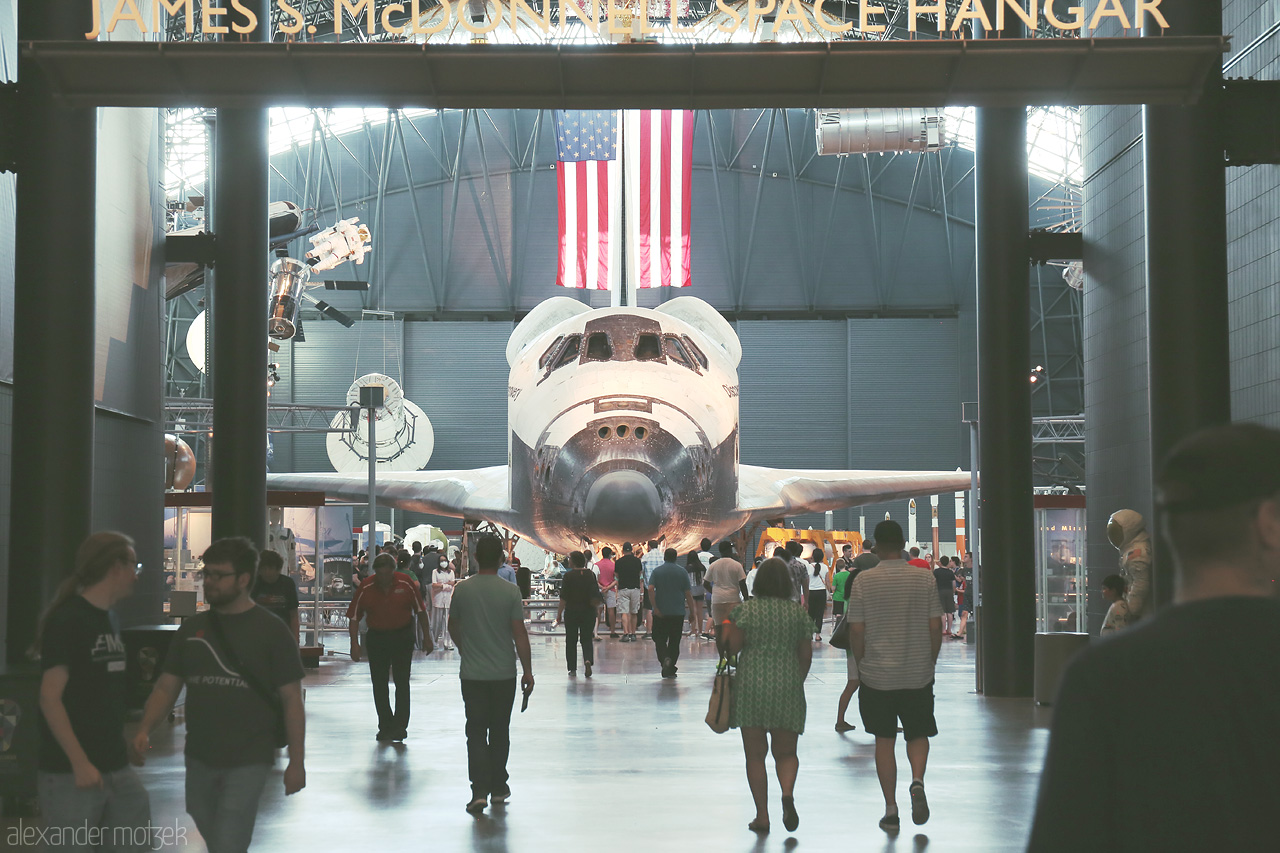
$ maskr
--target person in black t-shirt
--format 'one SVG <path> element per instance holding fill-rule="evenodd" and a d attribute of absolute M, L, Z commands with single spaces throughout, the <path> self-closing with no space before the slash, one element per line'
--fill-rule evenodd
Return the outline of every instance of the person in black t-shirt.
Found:
<path fill-rule="evenodd" d="M 1251 424 L 1236 424 L 1197 432 L 1173 448 L 1155 481 L 1157 504 L 1174 563 L 1174 602 L 1147 619 L 1078 653 L 1064 675 L 1054 706 L 1054 718 L 1028 851 L 1183 851 L 1276 849 L 1275 810 L 1280 800 L 1280 739 L 1274 731 L 1280 708 L 1280 607 L 1275 595 L 1280 571 L 1280 432 Z"/>
<path fill-rule="evenodd" d="M 282 574 L 283 558 L 277 552 L 270 550 L 263 550 L 259 557 L 257 576 L 250 597 L 257 603 L 281 619 L 290 629 L 293 637 L 297 640 L 299 635 L 299 602 L 296 582 L 291 578 Z"/>
<path fill-rule="evenodd" d="M 631 543 L 627 542 L 622 545 L 623 555 L 615 562 L 615 579 L 617 583 L 617 609 L 622 618 L 623 630 L 622 642 L 636 642 L 637 617 L 640 609 L 642 594 L 642 581 L 643 565 L 640 559 L 634 555 Z"/>
<path fill-rule="evenodd" d="M 42 738 L 38 764 L 39 800 L 46 823 L 46 839 L 56 849 L 69 849 L 77 831 L 84 837 L 85 828 L 104 841 L 102 849 L 149 850 L 150 798 L 129 763 L 140 763 L 124 739 L 126 651 L 109 608 L 131 594 L 140 568 L 131 538 L 117 532 L 99 532 L 87 538 L 77 551 L 74 572 L 63 582 L 43 618 L 38 635 L 42 675 L 39 694 Z"/>
<path fill-rule="evenodd" d="M 583 652 L 586 676 L 591 678 L 593 662 L 593 640 L 592 635 L 595 625 L 598 605 L 602 600 L 598 581 L 593 573 L 586 568 L 586 555 L 580 551 L 574 551 L 569 555 L 570 571 L 565 574 L 562 580 L 559 605 L 556 620 L 563 621 L 566 631 L 566 658 L 568 673 L 572 675 L 576 674 L 576 647 L 580 639 Z"/>

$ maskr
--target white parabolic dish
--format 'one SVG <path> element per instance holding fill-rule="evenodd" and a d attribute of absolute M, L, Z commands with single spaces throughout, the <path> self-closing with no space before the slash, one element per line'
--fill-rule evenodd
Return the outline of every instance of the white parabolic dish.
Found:
<path fill-rule="evenodd" d="M 428 463 L 434 449 L 434 430 L 425 413 L 413 402 L 404 398 L 402 390 L 396 381 L 382 374 L 368 374 L 357 379 L 348 390 L 347 404 L 358 404 L 360 388 L 372 385 L 383 385 L 385 406 L 378 411 L 376 428 L 378 471 L 403 472 L 420 470 Z M 329 433 L 326 442 L 327 453 L 336 471 L 340 473 L 362 473 L 368 470 L 369 449 L 367 417 L 363 413 L 355 431 L 348 433 Z M 338 413 L 330 424 L 336 428 L 345 427 L 348 413 Z"/>

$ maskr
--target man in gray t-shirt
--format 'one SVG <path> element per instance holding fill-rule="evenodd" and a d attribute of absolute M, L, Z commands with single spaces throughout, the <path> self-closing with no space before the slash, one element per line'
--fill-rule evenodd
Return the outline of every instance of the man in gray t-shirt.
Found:
<path fill-rule="evenodd" d="M 510 794 L 506 767 L 510 745 L 509 725 L 515 697 L 517 654 L 523 670 L 522 689 L 527 696 L 534 687 L 529 639 L 523 622 L 523 604 L 518 587 L 497 576 L 503 555 L 501 540 L 487 535 L 477 544 L 475 552 L 479 573 L 458 583 L 453 592 L 448 628 L 461 656 L 460 678 L 465 710 L 469 776 L 473 796 L 465 809 L 475 814 L 484 810 L 488 800 L 495 804 L 505 803 Z"/>

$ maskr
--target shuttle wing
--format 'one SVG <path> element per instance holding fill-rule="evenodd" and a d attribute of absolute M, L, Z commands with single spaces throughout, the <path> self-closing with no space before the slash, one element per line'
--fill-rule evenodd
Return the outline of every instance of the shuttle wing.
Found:
<path fill-rule="evenodd" d="M 486 521 L 509 527 L 513 521 L 508 492 L 508 467 L 504 465 L 470 470 L 395 472 L 378 472 L 375 489 L 380 504 L 421 512 Z M 269 489 L 308 491 L 322 491 L 330 497 L 362 502 L 368 499 L 368 479 L 362 475 L 330 473 L 268 474 L 267 483 Z"/>
<path fill-rule="evenodd" d="M 746 516 L 744 523 L 766 520 L 914 497 L 966 490 L 970 489 L 970 473 L 959 471 L 796 470 L 741 465 L 739 472 L 739 511 Z"/>

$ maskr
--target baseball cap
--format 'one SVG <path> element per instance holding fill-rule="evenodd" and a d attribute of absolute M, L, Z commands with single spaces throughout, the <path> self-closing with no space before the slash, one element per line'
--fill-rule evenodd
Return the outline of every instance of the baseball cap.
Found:
<path fill-rule="evenodd" d="M 1162 511 L 1174 513 L 1220 509 L 1280 494 L 1280 431 L 1254 424 L 1232 424 L 1199 431 L 1178 443 L 1166 457 L 1156 478 L 1156 504 Z"/>

